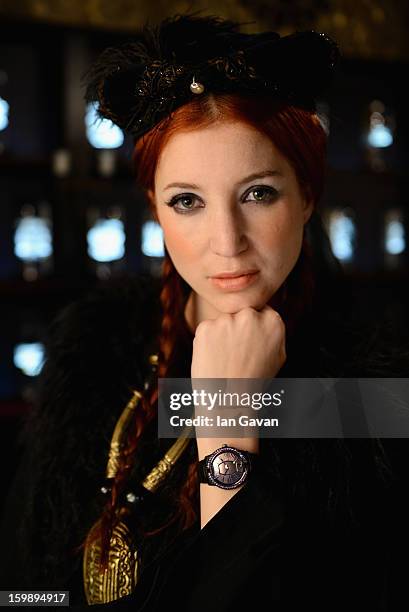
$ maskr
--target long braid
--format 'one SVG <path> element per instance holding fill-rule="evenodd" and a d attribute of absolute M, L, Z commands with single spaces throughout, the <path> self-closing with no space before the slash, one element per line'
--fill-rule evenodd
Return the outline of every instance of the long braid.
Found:
<path fill-rule="evenodd" d="M 162 268 L 162 289 L 160 295 L 160 300 L 162 307 L 162 318 L 159 347 L 159 357 L 158 378 L 163 378 L 167 375 L 171 361 L 175 351 L 179 335 L 185 331 L 184 320 L 184 315 L 185 297 L 182 284 L 182 280 L 169 256 L 166 252 Z"/>
<path fill-rule="evenodd" d="M 189 288 L 178 273 L 166 251 L 162 269 L 162 277 L 163 281 L 160 299 L 162 306 L 162 318 L 159 349 L 159 359 L 158 378 L 164 378 L 168 375 L 178 340 L 186 336 L 187 330 L 184 315 L 184 309 L 187 297 L 184 289 Z M 195 508 L 195 503 L 198 492 L 198 483 L 196 470 L 197 460 L 193 460 L 189 465 L 187 478 L 179 492 L 177 510 L 170 522 L 158 529 L 144 533 L 147 535 L 155 535 L 171 523 L 179 519 L 183 530 L 195 522 L 197 515 Z"/>

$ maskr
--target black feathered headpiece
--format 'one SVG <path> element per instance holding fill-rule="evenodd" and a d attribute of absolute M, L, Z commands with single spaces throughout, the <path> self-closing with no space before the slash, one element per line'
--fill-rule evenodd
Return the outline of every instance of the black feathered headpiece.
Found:
<path fill-rule="evenodd" d="M 214 16 L 198 16 L 194 14 L 177 14 L 166 19 L 156 26 L 145 24 L 132 41 L 115 48 L 106 48 L 83 77 L 86 102 L 97 102 L 97 112 L 100 117 L 109 119 L 137 139 L 176 109 L 198 95 L 215 92 L 270 94 L 283 101 L 314 111 L 317 98 L 328 85 L 339 56 L 338 45 L 325 34 L 313 31 L 299 32 L 282 37 L 276 32 L 245 34 L 238 31 L 241 24 Z"/>

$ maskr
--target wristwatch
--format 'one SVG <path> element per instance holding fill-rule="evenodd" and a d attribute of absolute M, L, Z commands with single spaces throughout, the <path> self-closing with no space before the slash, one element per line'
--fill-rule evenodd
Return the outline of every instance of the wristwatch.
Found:
<path fill-rule="evenodd" d="M 233 489 L 242 485 L 246 482 L 253 467 L 258 458 L 258 454 L 252 453 L 228 445 L 224 445 L 208 455 L 198 463 L 199 482 L 225 489 Z"/>

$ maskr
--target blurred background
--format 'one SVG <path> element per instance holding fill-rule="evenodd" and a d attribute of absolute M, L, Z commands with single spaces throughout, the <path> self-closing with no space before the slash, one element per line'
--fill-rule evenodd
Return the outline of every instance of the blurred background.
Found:
<path fill-rule="evenodd" d="M 408 106 L 402 88 L 408 74 L 409 48 L 407 32 L 409 6 L 406 0 L 250 0 L 224 0 L 200 2 L 97 0 L 0 0 L 0 459 L 5 466 L 16 449 L 16 433 L 31 404 L 43 358 L 42 338 L 48 323 L 59 309 L 95 285 L 115 285 L 143 270 L 159 275 L 163 252 L 161 229 L 150 219 L 146 202 L 134 183 L 130 159 L 133 142 L 108 121 L 95 121 L 95 108 L 85 105 L 79 78 L 103 48 L 130 40 L 133 30 L 147 21 L 156 22 L 173 13 L 198 10 L 247 23 L 241 30 L 248 32 L 271 29 L 287 34 L 295 30 L 314 29 L 326 32 L 338 41 L 344 57 L 330 93 L 318 106 L 329 137 L 328 180 L 321 208 L 333 251 L 347 272 L 347 291 L 358 291 L 369 315 L 393 327 L 397 338 L 408 333 L 408 184 L 407 171 L 409 147 Z M 12 475 L 6 470 L 5 488 Z"/>

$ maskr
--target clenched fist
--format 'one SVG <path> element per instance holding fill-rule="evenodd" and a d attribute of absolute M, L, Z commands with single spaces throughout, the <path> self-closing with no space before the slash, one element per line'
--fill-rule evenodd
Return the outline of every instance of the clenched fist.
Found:
<path fill-rule="evenodd" d="M 250 307 L 245 308 L 234 314 L 223 314 L 213 320 L 204 320 L 197 326 L 193 344 L 193 351 L 191 369 L 191 379 L 208 378 L 271 378 L 276 376 L 286 360 L 285 335 L 285 325 L 278 312 L 266 304 L 263 309 L 258 311 Z"/>

